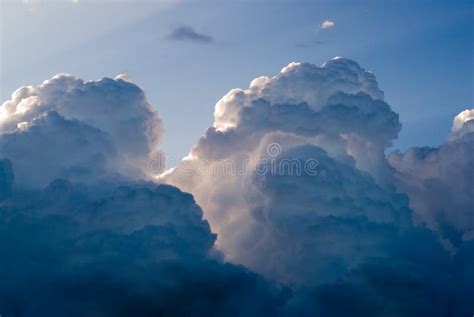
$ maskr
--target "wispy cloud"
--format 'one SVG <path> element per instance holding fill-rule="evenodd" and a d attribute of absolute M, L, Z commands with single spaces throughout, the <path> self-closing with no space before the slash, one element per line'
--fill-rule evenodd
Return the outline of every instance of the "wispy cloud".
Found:
<path fill-rule="evenodd" d="M 327 29 L 331 28 L 335 26 L 335 23 L 334 22 L 329 20 L 326 20 L 321 24 L 320 29 Z"/>
<path fill-rule="evenodd" d="M 168 35 L 168 39 L 175 41 L 192 42 L 200 43 L 205 44 L 209 44 L 215 42 L 212 36 L 200 33 L 197 32 L 194 28 L 190 26 L 183 25 L 173 29 L 171 33 Z"/>

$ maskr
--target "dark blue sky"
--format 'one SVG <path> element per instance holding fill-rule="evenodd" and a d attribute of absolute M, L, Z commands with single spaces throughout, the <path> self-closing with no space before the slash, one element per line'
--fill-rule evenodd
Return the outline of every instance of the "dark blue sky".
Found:
<path fill-rule="evenodd" d="M 413 145 L 438 145 L 450 129 L 453 117 L 462 110 L 474 106 L 473 6 L 471 1 L 366 2 L 338 1 L 268 1 L 200 2 L 194 1 L 164 2 L 154 1 L 130 2 L 55 1 L 2 1 L 1 14 L 2 22 L 1 99 L 6 100 L 15 89 L 22 85 L 37 84 L 59 72 L 67 72 L 87 80 L 125 73 L 144 89 L 150 102 L 159 110 L 167 132 L 162 146 L 171 164 L 181 159 L 211 123 L 215 103 L 230 89 L 238 87 L 246 88 L 253 79 L 262 75 L 274 75 L 291 61 L 311 62 L 318 65 L 335 56 L 344 56 L 355 60 L 362 66 L 375 74 L 388 103 L 400 114 L 403 128 L 395 147 L 403 149 Z M 319 28 L 325 20 L 333 21 L 334 26 L 326 29 Z"/>

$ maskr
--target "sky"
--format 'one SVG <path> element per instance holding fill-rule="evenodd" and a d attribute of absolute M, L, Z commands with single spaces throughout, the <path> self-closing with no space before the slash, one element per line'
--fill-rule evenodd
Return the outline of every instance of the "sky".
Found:
<path fill-rule="evenodd" d="M 376 75 L 380 88 L 385 92 L 385 99 L 400 116 L 403 128 L 393 148 L 405 149 L 418 145 L 439 145 L 449 131 L 455 114 L 474 105 L 474 43 L 473 9 L 471 1 L 390 1 L 381 3 L 376 1 L 164 1 L 44 1 L 40 0 L 18 1 L 7 0 L 1 2 L 1 78 L 0 97 L 4 102 L 18 86 L 38 84 L 57 73 L 65 72 L 88 81 L 124 73 L 146 91 L 148 100 L 160 113 L 166 132 L 160 147 L 167 155 L 168 165 L 176 165 L 211 123 L 215 103 L 231 89 L 236 87 L 247 88 L 253 78 L 264 75 L 273 76 L 293 60 L 319 65 L 336 56 L 351 58 Z"/>

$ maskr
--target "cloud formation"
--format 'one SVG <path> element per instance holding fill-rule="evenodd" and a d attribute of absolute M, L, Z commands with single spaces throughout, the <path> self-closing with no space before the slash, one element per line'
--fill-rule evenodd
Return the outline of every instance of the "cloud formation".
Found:
<path fill-rule="evenodd" d="M 67 74 L 59 74 L 37 86 L 25 86 L 18 89 L 13 93 L 11 99 L 4 102 L 0 109 L 0 152 L 2 156 L 10 158 L 14 166 L 17 182 L 26 186 L 45 186 L 56 178 L 63 177 L 84 181 L 98 178 L 127 176 L 139 179 L 145 177 L 147 161 L 160 154 L 157 149 L 163 130 L 161 121 L 153 107 L 147 101 L 144 93 L 138 86 L 123 80 L 106 78 L 96 81 L 85 82 Z"/>
<path fill-rule="evenodd" d="M 272 280 L 289 285 L 295 293 L 284 309 L 292 314 L 334 316 L 352 315 L 369 316 L 401 316 L 461 314 L 470 310 L 466 295 L 471 289 L 472 275 L 467 263 L 473 263 L 471 241 L 459 244 L 454 259 L 433 232 L 422 225 L 414 225 L 408 196 L 395 191 L 394 170 L 383 153 L 397 136 L 401 126 L 397 115 L 384 100 L 374 75 L 360 67 L 356 62 L 343 58 L 334 58 L 320 67 L 305 63 L 291 63 L 273 77 L 262 76 L 253 80 L 248 89 L 233 89 L 216 104 L 213 125 L 192 149 L 189 155 L 181 164 L 187 167 L 185 174 L 180 166 L 165 176 L 168 182 L 192 193 L 203 208 L 212 228 L 218 235 L 217 246 L 230 261 L 242 264 Z M 259 172 L 272 170 L 272 165 L 281 166 L 283 161 L 302 167 L 310 158 L 317 161 L 317 175 Z M 223 177 L 220 172 L 199 173 L 200 162 L 216 165 L 209 171 L 219 171 L 218 166 L 224 161 L 234 161 L 237 167 L 246 166 L 245 172 L 231 177 Z M 277 154 L 269 150 L 270 144 L 278 144 L 281 149 Z M 439 305 L 428 305 L 434 297 Z M 464 188 L 455 187 L 465 194 Z"/>
<path fill-rule="evenodd" d="M 286 301 L 288 291 L 243 268 L 223 262 L 220 253 L 213 247 L 216 237 L 192 196 L 172 186 L 147 182 L 142 162 L 155 152 L 162 131 L 161 122 L 153 108 L 147 103 L 143 91 L 134 84 L 120 80 L 104 79 L 87 83 L 68 75 L 58 75 L 36 87 L 21 87 L 1 107 L 0 162 L 0 252 L 2 256 L 0 268 L 0 310 L 1 316 L 174 316 L 185 315 L 250 316 L 273 315 Z"/>
<path fill-rule="evenodd" d="M 334 58 L 320 67 L 307 63 L 290 63 L 274 76 L 255 78 L 247 89 L 232 89 L 216 104 L 213 124 L 177 168 L 152 180 L 147 162 L 162 154 L 157 147 L 163 133 L 162 122 L 140 88 L 122 77 L 86 82 L 63 73 L 37 86 L 20 87 L 0 108 L 0 254 L 0 315 L 5 316 L 130 316 L 181 316 L 460 316 L 472 314 L 470 294 L 474 293 L 474 254 L 472 192 L 474 137 L 472 110 L 463 111 L 454 119 L 452 131 L 440 148 L 417 148 L 385 157 L 385 152 L 402 128 L 397 114 L 388 106 L 373 74 L 350 59 Z M 221 163 L 234 163 L 239 172 L 225 175 Z"/>
<path fill-rule="evenodd" d="M 320 27 L 322 30 L 331 28 L 335 26 L 335 23 L 334 22 L 329 20 L 325 20 L 321 25 Z"/>
<path fill-rule="evenodd" d="M 168 39 L 175 41 L 190 42 L 200 43 L 205 44 L 209 44 L 214 42 L 213 37 L 209 35 L 198 33 L 192 26 L 183 25 L 173 29 L 171 33 L 168 35 Z"/>

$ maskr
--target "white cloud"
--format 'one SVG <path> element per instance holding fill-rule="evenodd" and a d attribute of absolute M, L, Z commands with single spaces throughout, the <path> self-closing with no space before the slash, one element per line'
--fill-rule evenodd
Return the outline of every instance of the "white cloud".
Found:
<path fill-rule="evenodd" d="M 12 158 L 17 176 L 17 181 L 32 186 L 44 186 L 57 177 L 72 176 L 72 172 L 83 181 L 88 177 L 92 178 L 105 174 L 118 172 L 123 176 L 142 178 L 147 171 L 147 162 L 158 154 L 157 149 L 163 130 L 161 121 L 153 107 L 147 101 L 144 92 L 137 86 L 125 80 L 123 76 L 116 80 L 106 78 L 96 81 L 85 82 L 67 74 L 59 74 L 37 86 L 25 86 L 18 89 L 13 93 L 11 99 L 4 102 L 0 109 L 0 149 L 3 156 Z"/>
<path fill-rule="evenodd" d="M 113 78 L 116 80 L 120 80 L 119 79 L 124 81 L 131 82 L 132 82 L 132 77 L 125 73 L 121 73 L 117 75 Z"/>
<path fill-rule="evenodd" d="M 335 25 L 334 21 L 326 20 L 321 24 L 320 28 L 324 30 L 324 29 L 328 29 L 334 27 Z"/>
<path fill-rule="evenodd" d="M 400 128 L 398 117 L 383 100 L 383 93 L 378 87 L 374 76 L 360 67 L 356 62 L 343 58 L 331 59 L 321 67 L 306 63 L 291 63 L 274 77 L 260 77 L 252 81 L 249 89 L 233 89 L 216 104 L 214 125 L 190 152 L 191 161 L 203 160 L 217 163 L 223 159 L 231 159 L 240 167 L 247 160 L 265 154 L 265 146 L 275 138 L 285 151 L 299 144 L 310 144 L 322 147 L 338 160 L 355 165 L 362 170 L 372 173 L 373 177 L 383 183 L 390 171 L 384 155 L 384 150 L 397 135 Z M 179 167 L 169 175 L 168 180 L 173 184 L 193 193 L 200 205 L 202 205 L 213 228 L 218 234 L 218 244 L 231 260 L 242 261 L 241 252 L 248 233 L 244 230 L 236 230 L 237 227 L 245 227 L 252 222 L 251 209 L 245 195 L 232 193 L 244 193 L 251 184 L 252 173 L 251 169 L 241 177 L 227 178 L 216 175 L 195 176 L 181 175 Z"/>
<path fill-rule="evenodd" d="M 463 127 L 465 123 L 471 120 L 474 120 L 474 109 L 466 109 L 458 114 L 453 120 L 453 123 L 451 131 L 455 133 L 459 132 Z"/>

